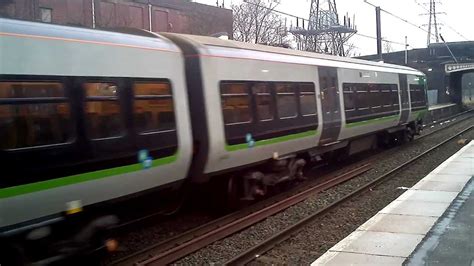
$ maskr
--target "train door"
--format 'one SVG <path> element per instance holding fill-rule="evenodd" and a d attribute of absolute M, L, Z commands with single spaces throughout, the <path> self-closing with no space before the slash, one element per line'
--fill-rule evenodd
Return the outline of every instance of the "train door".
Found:
<path fill-rule="evenodd" d="M 399 74 L 400 93 L 401 105 L 401 113 L 400 120 L 399 124 L 403 124 L 407 122 L 409 114 L 410 108 L 409 91 L 408 93 L 407 75 L 405 74 Z"/>
<path fill-rule="evenodd" d="M 322 108 L 322 115 L 323 123 L 320 141 L 319 145 L 323 145 L 333 143 L 337 141 L 341 128 L 341 116 L 339 98 L 338 84 L 337 69 L 329 67 L 319 67 L 318 71 L 319 73 L 320 95 L 321 102 Z"/>

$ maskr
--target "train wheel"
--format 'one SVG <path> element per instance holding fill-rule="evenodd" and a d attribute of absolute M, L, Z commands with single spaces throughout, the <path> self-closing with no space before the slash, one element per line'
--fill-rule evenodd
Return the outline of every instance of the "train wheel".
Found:
<path fill-rule="evenodd" d="M 239 184 L 239 180 L 237 177 L 233 176 L 227 179 L 227 192 L 226 196 L 227 200 L 226 206 L 227 208 L 232 210 L 239 209 L 241 205 L 241 201 L 240 199 L 241 195 L 240 191 L 241 191 Z"/>
<path fill-rule="evenodd" d="M 405 130 L 405 134 L 406 142 L 409 142 L 414 140 L 415 132 L 412 127 L 408 127 L 406 131 Z"/>

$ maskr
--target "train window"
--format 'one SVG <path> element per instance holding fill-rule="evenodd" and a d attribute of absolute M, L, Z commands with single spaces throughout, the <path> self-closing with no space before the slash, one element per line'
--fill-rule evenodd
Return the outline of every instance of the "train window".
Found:
<path fill-rule="evenodd" d="M 277 103 L 277 107 L 279 118 L 292 118 L 297 116 L 297 106 L 295 88 L 294 84 L 286 83 L 276 83 Z"/>
<path fill-rule="evenodd" d="M 399 100 L 399 95 L 398 86 L 396 85 L 392 85 L 391 90 L 392 91 L 391 96 L 391 101 L 396 108 L 398 108 L 400 99 Z"/>
<path fill-rule="evenodd" d="M 344 102 L 346 115 L 346 119 L 349 121 L 352 119 L 358 120 L 359 119 L 369 119 L 386 116 L 395 111 L 398 110 L 398 92 L 397 85 L 393 84 L 363 83 L 343 83 Z"/>
<path fill-rule="evenodd" d="M 355 88 L 356 88 L 357 106 L 359 110 L 365 110 L 369 109 L 371 104 L 369 99 L 370 95 L 369 96 L 368 84 L 354 84 Z"/>
<path fill-rule="evenodd" d="M 425 89 L 423 85 L 410 84 L 410 95 L 412 106 L 413 107 L 423 107 L 427 104 L 426 103 Z"/>
<path fill-rule="evenodd" d="M 393 104 L 391 98 L 392 100 L 392 92 L 393 94 L 391 87 L 393 85 L 385 84 L 381 84 L 381 101 L 382 107 L 386 108 L 390 107 L 391 108 Z"/>
<path fill-rule="evenodd" d="M 390 84 L 388 89 L 391 91 L 390 95 L 389 95 L 387 104 L 392 105 L 392 110 L 398 110 L 399 96 L 398 90 L 398 86 L 394 84 Z"/>
<path fill-rule="evenodd" d="M 384 85 L 382 84 L 368 84 L 368 101 L 370 105 L 371 109 L 372 112 L 375 113 L 382 111 L 380 109 L 383 104 L 382 101 L 383 99 L 379 96 L 381 96 L 380 91 L 380 85 Z"/>
<path fill-rule="evenodd" d="M 317 113 L 316 102 L 315 89 L 314 84 L 310 83 L 301 83 L 300 85 L 299 83 L 300 95 L 300 102 L 301 114 L 304 116 L 316 115 Z"/>
<path fill-rule="evenodd" d="M 171 90 L 169 82 L 136 82 L 133 86 L 135 96 L 134 107 L 134 119 L 136 128 L 139 133 L 146 133 L 170 130 L 175 130 L 175 119 L 173 101 Z"/>
<path fill-rule="evenodd" d="M 116 84 L 107 82 L 96 82 L 92 83 L 84 83 L 83 87 L 85 91 L 85 104 L 84 108 L 86 119 L 86 131 L 90 139 L 101 139 L 120 136 L 124 129 L 123 121 L 121 117 L 120 106 L 118 94 L 119 87 Z"/>
<path fill-rule="evenodd" d="M 273 104 L 271 92 L 269 83 L 255 83 L 252 87 L 252 92 L 255 98 L 257 110 L 258 119 L 261 121 L 268 121 L 273 119 Z"/>
<path fill-rule="evenodd" d="M 354 110 L 356 106 L 356 101 L 355 103 L 356 95 L 356 88 L 354 88 L 352 84 L 348 84 L 344 83 L 343 85 L 344 101 L 345 110 L 347 111 Z"/>
<path fill-rule="evenodd" d="M 221 83 L 221 101 L 224 119 L 224 123 L 227 125 L 241 123 L 247 123 L 251 121 L 250 100 L 247 84 L 243 83 Z"/>
<path fill-rule="evenodd" d="M 72 128 L 70 108 L 65 95 L 65 90 L 62 84 L 58 82 L 44 81 L 12 81 L 10 82 L 0 82 L 0 149 L 14 149 L 66 143 L 72 138 Z"/>

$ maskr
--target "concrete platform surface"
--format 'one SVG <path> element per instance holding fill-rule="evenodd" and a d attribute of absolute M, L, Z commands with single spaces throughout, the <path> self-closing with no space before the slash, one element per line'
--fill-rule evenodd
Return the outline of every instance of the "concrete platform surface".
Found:
<path fill-rule="evenodd" d="M 413 265 L 474 265 L 474 193 L 470 193 L 474 190 L 474 140 L 468 144 L 395 200 L 316 260 L 312 265 L 400 265 L 404 264 Z"/>
<path fill-rule="evenodd" d="M 435 110 L 439 109 L 448 108 L 453 106 L 457 106 L 456 105 L 455 103 L 442 103 L 444 104 L 439 104 L 431 105 L 429 106 L 429 110 Z"/>
<path fill-rule="evenodd" d="M 404 265 L 474 265 L 474 181 L 471 181 L 456 200 L 451 205 L 444 215 L 440 218 L 436 225 L 432 228 L 423 241 L 410 256 Z"/>

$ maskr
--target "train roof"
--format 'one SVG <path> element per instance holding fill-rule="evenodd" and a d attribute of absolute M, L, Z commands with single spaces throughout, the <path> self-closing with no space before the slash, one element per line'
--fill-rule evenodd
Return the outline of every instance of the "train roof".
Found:
<path fill-rule="evenodd" d="M 0 36 L 9 36 L 48 38 L 67 41 L 82 41 L 88 43 L 119 45 L 134 48 L 138 48 L 172 52 L 180 52 L 179 48 L 171 41 L 165 37 L 172 36 L 176 36 L 190 41 L 195 45 L 199 46 L 231 48 L 243 50 L 262 52 L 315 59 L 377 67 L 388 68 L 394 71 L 409 72 L 420 75 L 424 75 L 423 73 L 415 69 L 403 66 L 352 58 L 335 56 L 296 50 L 242 42 L 230 40 L 225 40 L 213 37 L 171 33 L 163 33 L 157 34 L 145 30 L 133 29 L 116 29 L 116 31 L 67 26 L 36 22 L 23 21 L 12 19 L 0 18 Z"/>
<path fill-rule="evenodd" d="M 12 19 L 0 18 L 0 36 L 10 36 L 30 38 L 52 39 L 62 41 L 75 41 L 95 44 L 112 45 L 118 45 L 126 47 L 147 49 L 160 51 L 176 52 L 180 52 L 179 48 L 171 41 L 156 34 L 142 30 L 124 29 L 116 29 L 120 32 L 99 29 L 95 29 L 67 26 L 36 22 L 25 21 Z"/>
<path fill-rule="evenodd" d="M 226 40 L 212 37 L 183 34 L 169 33 L 162 33 L 166 37 L 167 35 L 183 37 L 191 41 L 200 45 L 207 46 L 221 47 L 248 50 L 278 54 L 311 58 L 348 63 L 363 65 L 389 68 L 413 72 L 417 72 L 421 75 L 425 75 L 423 73 L 415 69 L 409 67 L 398 65 L 352 58 L 317 53 L 297 50 L 249 43 L 231 40 Z"/>

